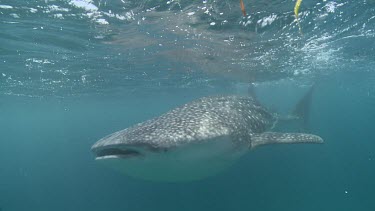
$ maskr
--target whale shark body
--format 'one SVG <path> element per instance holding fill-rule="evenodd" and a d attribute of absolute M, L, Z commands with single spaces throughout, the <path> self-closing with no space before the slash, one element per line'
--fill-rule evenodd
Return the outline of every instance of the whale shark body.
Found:
<path fill-rule="evenodd" d="M 92 146 L 92 151 L 95 155 L 97 161 L 111 166 L 133 177 L 157 181 L 168 181 L 172 182 L 198 180 L 216 174 L 230 166 L 251 149 L 263 145 L 279 143 L 322 143 L 323 139 L 316 135 L 300 133 L 279 133 L 270 131 L 278 120 L 277 116 L 269 112 L 252 97 L 248 96 L 215 96 L 211 97 L 204 97 L 176 108 L 160 116 L 109 135 L 101 139 Z"/>

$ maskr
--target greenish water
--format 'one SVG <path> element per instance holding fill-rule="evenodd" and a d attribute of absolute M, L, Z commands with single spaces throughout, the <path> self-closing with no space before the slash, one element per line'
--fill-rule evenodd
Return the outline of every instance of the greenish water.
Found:
<path fill-rule="evenodd" d="M 240 210 L 304 210 L 351 210 L 371 211 L 375 209 L 373 197 L 375 193 L 375 146 L 374 141 L 375 99 L 374 46 L 374 1 L 304 1 L 300 9 L 301 24 L 304 34 L 300 37 L 293 15 L 294 1 L 256 2 L 244 1 L 250 17 L 242 18 L 237 1 L 78 1 L 0 1 L 0 211 L 45 210 Z M 267 146 L 252 150 L 227 171 L 202 181 L 183 183 L 165 183 L 147 182 L 131 178 L 96 163 L 89 149 L 97 140 L 113 132 L 162 114 L 170 109 L 200 97 L 218 94 L 246 94 L 249 82 L 255 83 L 255 90 L 261 102 L 272 111 L 288 114 L 312 83 L 316 85 L 311 103 L 309 131 L 324 138 L 324 145 L 299 145 Z M 285 129 L 296 130 L 293 126 L 284 125 Z"/>

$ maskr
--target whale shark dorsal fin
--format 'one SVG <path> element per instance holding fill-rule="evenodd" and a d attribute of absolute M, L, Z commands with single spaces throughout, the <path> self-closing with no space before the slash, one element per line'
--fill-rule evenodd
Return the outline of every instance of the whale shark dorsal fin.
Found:
<path fill-rule="evenodd" d="M 270 144 L 284 144 L 305 143 L 323 143 L 323 139 L 317 135 L 301 133 L 288 133 L 268 132 L 264 132 L 266 133 L 256 134 L 252 134 L 251 137 L 251 143 L 250 148 L 254 148 L 258 146 Z"/>
<path fill-rule="evenodd" d="M 313 84 L 308 91 L 296 105 L 293 112 L 293 116 L 295 116 L 299 118 L 303 121 L 303 129 L 306 130 L 308 129 L 309 116 L 310 112 L 310 107 L 312 99 L 312 96 L 315 88 L 315 84 Z"/>
<path fill-rule="evenodd" d="M 248 96 L 255 98 L 254 99 L 258 98 L 256 96 L 254 83 L 250 83 L 248 84 L 248 88 L 247 92 Z"/>

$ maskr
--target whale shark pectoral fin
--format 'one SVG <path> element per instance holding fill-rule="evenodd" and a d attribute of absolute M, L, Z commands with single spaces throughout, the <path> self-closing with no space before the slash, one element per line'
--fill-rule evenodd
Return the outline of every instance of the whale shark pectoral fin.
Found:
<path fill-rule="evenodd" d="M 323 143 L 323 139 L 317 135 L 301 133 L 288 133 L 268 132 L 264 132 L 266 133 L 256 134 L 252 134 L 251 137 L 251 148 L 254 148 L 258 146 L 270 144 L 284 144 L 305 143 Z"/>

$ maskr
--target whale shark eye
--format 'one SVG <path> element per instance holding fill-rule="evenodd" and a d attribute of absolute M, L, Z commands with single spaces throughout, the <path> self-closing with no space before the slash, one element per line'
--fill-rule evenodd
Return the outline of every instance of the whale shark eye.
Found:
<path fill-rule="evenodd" d="M 131 149 L 126 149 L 110 148 L 106 148 L 108 149 L 103 149 L 97 152 L 96 155 L 97 157 L 110 156 L 108 155 L 125 156 L 130 156 L 128 157 L 138 156 L 142 154 L 138 151 Z"/>

